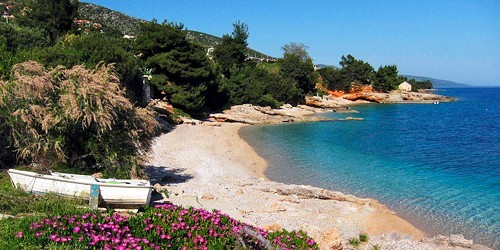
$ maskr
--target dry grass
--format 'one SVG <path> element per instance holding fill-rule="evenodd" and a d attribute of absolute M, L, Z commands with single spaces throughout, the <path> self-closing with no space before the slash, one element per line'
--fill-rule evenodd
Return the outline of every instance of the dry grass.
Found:
<path fill-rule="evenodd" d="M 48 71 L 37 62 L 29 61 L 14 66 L 11 75 L 13 80 L 8 83 L 0 83 L 0 106 L 9 111 L 12 116 L 9 123 L 12 129 L 11 135 L 20 160 L 47 164 L 64 163 L 74 164 L 78 161 L 87 161 L 87 166 L 98 164 L 124 164 L 123 160 L 136 163 L 141 157 L 137 158 L 140 153 L 148 151 L 151 145 L 150 140 L 154 135 L 158 126 L 152 111 L 140 108 L 135 108 L 125 96 L 125 91 L 119 86 L 119 79 L 115 73 L 112 65 L 99 65 L 94 69 L 90 70 L 78 65 L 68 70 L 61 66 Z"/>

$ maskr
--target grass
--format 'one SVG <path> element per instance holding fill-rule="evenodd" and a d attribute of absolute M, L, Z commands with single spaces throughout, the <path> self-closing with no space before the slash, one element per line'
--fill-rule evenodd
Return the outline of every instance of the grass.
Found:
<path fill-rule="evenodd" d="M 363 233 L 359 235 L 359 241 L 362 242 L 368 242 L 369 238 L 369 236 L 367 234 Z"/>
<path fill-rule="evenodd" d="M 349 244 L 355 246 L 359 246 L 360 244 L 360 243 L 359 239 L 355 238 L 351 238 L 347 241 L 349 241 Z"/>
<path fill-rule="evenodd" d="M 364 243 L 368 242 L 369 238 L 369 236 L 367 234 L 363 233 L 361 234 L 359 234 L 358 238 L 351 238 L 348 240 L 349 244 L 356 247 L 363 243 Z"/>
<path fill-rule="evenodd" d="M 8 214 L 13 216 L 31 214 L 29 215 L 44 214 L 61 214 L 75 211 L 80 209 L 79 206 L 86 204 L 86 202 L 79 200 L 62 198 L 55 195 L 50 194 L 43 196 L 37 196 L 28 194 L 20 190 L 14 188 L 11 182 L 10 178 L 6 172 L 0 172 L 0 213 Z"/>

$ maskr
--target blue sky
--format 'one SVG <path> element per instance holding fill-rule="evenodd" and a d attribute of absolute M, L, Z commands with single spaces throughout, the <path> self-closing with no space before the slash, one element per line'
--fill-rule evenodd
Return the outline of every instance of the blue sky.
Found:
<path fill-rule="evenodd" d="M 351 1 L 323 0 L 215 0 L 211 1 L 203 0 L 141 0 L 82 0 L 110 8 L 138 18 L 149 20 L 153 19 L 173 21 L 184 24 L 186 28 L 219 36 L 232 32 L 232 23 L 239 20 L 248 25 L 250 35 L 248 41 L 251 48 L 276 57 L 282 57 L 281 46 L 293 42 L 307 44 L 309 53 L 316 64 L 338 65 L 341 56 L 349 54 L 368 62 L 377 69 L 380 65 L 397 64 L 400 74 L 417 75 L 449 80 L 480 86 L 500 86 L 500 1 L 472 0 L 437 0 L 433 1 L 419 0 L 390 1 L 382 0 Z"/>

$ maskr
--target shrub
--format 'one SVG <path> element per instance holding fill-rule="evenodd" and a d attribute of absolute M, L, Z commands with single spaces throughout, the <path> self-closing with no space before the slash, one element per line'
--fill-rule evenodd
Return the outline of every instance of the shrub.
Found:
<path fill-rule="evenodd" d="M 13 66 L 11 80 L 8 84 L 0 82 L 0 108 L 7 111 L 10 115 L 7 122 L 19 160 L 28 163 L 38 163 L 48 167 L 64 164 L 74 168 L 87 169 L 92 168 L 96 171 L 103 171 L 109 176 L 124 178 L 134 174 L 143 154 L 150 149 L 151 139 L 155 134 L 158 125 L 151 111 L 134 107 L 126 97 L 124 91 L 119 84 L 119 79 L 113 71 L 112 65 L 100 65 L 93 70 L 86 69 L 82 66 L 76 66 L 68 70 L 61 66 L 49 71 L 36 62 L 30 61 Z"/>
<path fill-rule="evenodd" d="M 88 213 L 68 215 L 58 215 L 29 221 L 28 217 L 0 236 L 0 242 L 6 242 L 8 247 L 23 246 L 36 246 L 40 248 L 97 249 L 152 249 L 271 249 L 278 247 L 282 249 L 317 249 L 316 243 L 303 232 L 282 232 L 270 234 L 263 230 L 237 221 L 218 211 L 210 212 L 202 209 L 190 208 L 184 208 L 169 204 L 165 204 L 150 208 L 146 208 L 144 213 L 129 217 L 119 214 L 102 215 L 98 213 Z"/>
<path fill-rule="evenodd" d="M 359 246 L 360 242 L 359 239 L 355 238 L 351 238 L 348 240 L 350 245 L 357 246 Z"/>
<path fill-rule="evenodd" d="M 363 233 L 359 235 L 359 241 L 362 242 L 367 242 L 369 240 L 369 236 L 367 234 Z"/>

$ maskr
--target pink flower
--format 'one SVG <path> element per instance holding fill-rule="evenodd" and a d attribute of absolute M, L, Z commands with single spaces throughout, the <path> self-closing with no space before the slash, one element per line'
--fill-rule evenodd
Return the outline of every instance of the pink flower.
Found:
<path fill-rule="evenodd" d="M 80 231 L 80 227 L 77 226 L 73 228 L 73 233 L 79 233 Z"/>
<path fill-rule="evenodd" d="M 17 233 L 16 238 L 22 238 L 23 237 L 23 233 L 24 232 L 20 231 L 18 232 Z"/>

